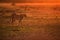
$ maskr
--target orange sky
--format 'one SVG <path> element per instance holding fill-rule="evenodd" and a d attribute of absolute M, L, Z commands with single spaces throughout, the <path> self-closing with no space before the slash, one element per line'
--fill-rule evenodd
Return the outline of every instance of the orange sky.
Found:
<path fill-rule="evenodd" d="M 23 3 L 60 3 L 60 0 L 0 0 L 0 2 L 12 2 Z"/>

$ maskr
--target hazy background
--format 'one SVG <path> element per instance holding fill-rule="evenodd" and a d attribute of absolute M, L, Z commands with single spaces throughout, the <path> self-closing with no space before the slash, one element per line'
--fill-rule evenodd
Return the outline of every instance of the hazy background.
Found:
<path fill-rule="evenodd" d="M 14 6 L 9 3 L 0 3 L 0 40 L 60 40 L 60 4 L 55 5 L 57 4 L 56 3 L 54 4 L 42 4 L 44 5 L 40 4 L 39 5 L 37 4 L 23 4 L 25 3 L 21 4 L 20 3 L 15 5 Z M 27 15 L 27 17 L 23 19 L 19 24 L 18 22 L 19 20 L 14 19 L 17 20 L 13 22 L 15 23 L 11 23 L 10 17 L 8 16 L 12 15 L 12 12 L 6 12 L 6 10 L 12 11 L 11 10 L 13 11 L 16 10 L 15 13 L 16 11 L 16 15 L 20 15 L 22 13 Z M 20 10 L 17 10 L 18 9 Z M 20 25 L 17 25 L 18 24 Z"/>

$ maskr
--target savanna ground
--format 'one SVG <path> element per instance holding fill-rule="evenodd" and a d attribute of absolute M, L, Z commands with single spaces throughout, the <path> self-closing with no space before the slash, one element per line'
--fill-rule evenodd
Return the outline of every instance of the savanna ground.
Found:
<path fill-rule="evenodd" d="M 7 6 L 2 6 L 2 8 L 5 8 L 9 10 L 13 10 L 13 9 L 17 11 L 16 14 L 18 14 L 19 15 L 20 13 L 23 13 L 27 15 L 27 17 L 23 19 L 20 23 L 18 23 L 19 20 L 16 20 L 16 21 L 15 20 L 13 24 L 11 23 L 11 21 L 10 21 L 10 17 L 0 17 L 0 40 L 60 40 L 60 8 L 59 5 L 57 6 L 55 5 L 53 6 L 53 5 L 30 5 L 30 6 L 27 5 L 27 6 L 24 5 L 24 6 L 18 6 L 16 7 L 14 6 L 13 8 L 12 6 L 9 6 L 7 7 Z M 6 13 L 3 16 L 8 16 L 11 15 L 11 13 Z M 20 9 L 18 11 L 16 9 Z M 18 26 L 17 24 L 19 24 Z M 15 8 L 14 7 L 15 7 Z M 0 8 L 1 9 L 1 8 Z"/>

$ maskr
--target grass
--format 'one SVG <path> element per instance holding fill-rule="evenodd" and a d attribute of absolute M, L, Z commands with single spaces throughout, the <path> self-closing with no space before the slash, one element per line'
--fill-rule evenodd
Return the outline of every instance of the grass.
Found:
<path fill-rule="evenodd" d="M 41 39 L 44 38 L 45 39 L 47 38 L 48 40 L 55 40 L 55 39 L 59 39 L 59 37 L 60 37 L 59 34 L 60 34 L 60 32 L 59 31 L 60 29 L 59 28 L 60 28 L 60 25 L 59 24 L 47 24 L 47 25 L 44 25 L 44 26 L 42 25 L 42 26 L 38 25 L 37 26 L 36 25 L 35 26 L 34 25 L 28 26 L 26 25 L 26 26 L 0 26 L 0 39 L 3 39 L 3 40 L 5 39 L 5 40 L 9 40 L 8 38 L 10 38 L 12 40 L 13 39 L 13 40 L 16 39 L 16 40 L 21 39 L 21 40 L 25 38 L 25 39 L 28 39 L 31 38 L 30 40 L 33 39 L 34 37 L 37 38 L 37 37 L 42 37 Z M 36 37 L 36 36 L 38 36 Z M 19 38 L 20 37 L 20 38 Z M 4 39 L 3 38 L 4 38 Z"/>

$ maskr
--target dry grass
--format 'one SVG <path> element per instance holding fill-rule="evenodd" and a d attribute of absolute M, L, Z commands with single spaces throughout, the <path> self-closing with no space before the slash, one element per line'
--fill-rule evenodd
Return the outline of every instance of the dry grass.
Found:
<path fill-rule="evenodd" d="M 8 22 L 11 22 L 11 21 L 9 21 L 10 19 L 9 17 L 2 17 L 0 18 L 0 40 L 60 40 L 60 17 L 59 16 L 56 18 L 56 15 L 55 14 L 51 14 L 54 13 L 54 11 L 52 12 L 52 10 L 50 9 L 50 7 L 47 8 L 48 7 L 40 9 L 39 10 L 38 9 L 32 9 L 31 10 L 29 9 L 29 11 L 31 11 L 31 14 L 27 13 L 27 18 L 23 19 L 22 22 L 18 23 L 18 20 L 15 21 L 14 25 L 12 23 L 9 24 Z M 44 14 L 46 12 L 46 13 L 50 13 L 46 16 L 46 14 Z M 16 24 L 20 24 L 17 26 Z M 39 15 L 41 13 L 41 15 Z M 34 10 L 36 10 L 34 11 Z M 35 12 L 36 11 L 36 13 Z M 36 14 L 38 14 L 36 15 Z M 48 9 L 49 9 L 49 10 Z M 38 10 L 38 11 L 37 10 Z M 39 11 L 40 11 L 40 12 Z M 39 13 L 38 13 L 39 12 Z M 56 13 L 57 13 L 57 12 Z M 59 12 L 58 12 L 59 13 Z M 35 13 L 35 14 L 34 13 Z M 43 14 L 42 13 L 43 13 Z"/>

